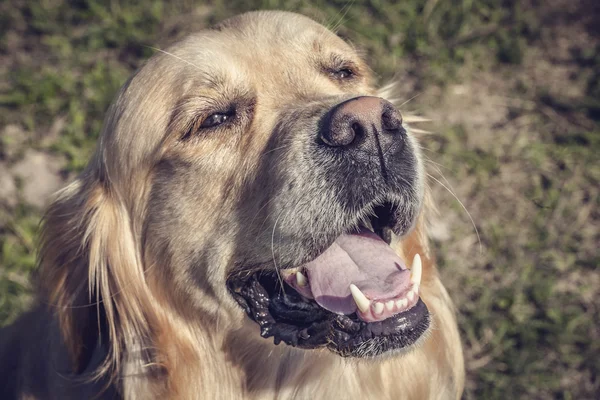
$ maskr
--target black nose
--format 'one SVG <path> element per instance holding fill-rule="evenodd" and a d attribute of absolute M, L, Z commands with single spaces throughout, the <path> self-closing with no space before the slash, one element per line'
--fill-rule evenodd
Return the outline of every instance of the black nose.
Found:
<path fill-rule="evenodd" d="M 363 96 L 351 99 L 335 106 L 329 113 L 327 120 L 320 133 L 320 137 L 323 143 L 331 147 L 363 147 L 367 150 L 381 150 L 392 142 L 403 141 L 407 133 L 402 126 L 402 117 L 400 113 L 389 101 L 376 97 Z"/>

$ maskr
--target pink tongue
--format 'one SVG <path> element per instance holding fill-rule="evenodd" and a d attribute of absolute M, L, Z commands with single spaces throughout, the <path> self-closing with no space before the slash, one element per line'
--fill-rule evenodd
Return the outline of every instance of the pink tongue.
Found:
<path fill-rule="evenodd" d="M 370 300 L 380 300 L 391 299 L 408 290 L 410 283 L 410 272 L 393 249 L 378 236 L 365 229 L 357 234 L 345 234 L 341 236 L 322 254 L 314 260 L 304 265 L 307 271 L 311 290 L 315 300 L 320 306 L 332 312 L 340 314 L 352 314 L 357 308 L 350 291 L 349 287 L 353 282 Z"/>

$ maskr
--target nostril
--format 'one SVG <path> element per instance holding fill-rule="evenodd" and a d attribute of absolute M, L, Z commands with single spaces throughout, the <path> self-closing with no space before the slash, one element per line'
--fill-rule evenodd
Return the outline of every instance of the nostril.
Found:
<path fill-rule="evenodd" d="M 361 136 L 364 134 L 364 130 L 361 124 L 357 122 L 356 122 L 351 125 L 351 128 L 354 133 L 354 136 Z"/>
<path fill-rule="evenodd" d="M 392 133 L 396 133 L 402 129 L 402 117 L 399 111 L 392 109 L 388 108 L 382 113 L 381 118 L 382 128 L 386 131 Z"/>
<path fill-rule="evenodd" d="M 350 145 L 354 142 L 356 135 L 362 134 L 362 128 L 360 124 L 349 120 L 348 116 L 341 115 L 337 115 L 332 118 L 328 128 L 323 131 L 321 138 L 324 143 L 332 147 L 341 147 Z"/>

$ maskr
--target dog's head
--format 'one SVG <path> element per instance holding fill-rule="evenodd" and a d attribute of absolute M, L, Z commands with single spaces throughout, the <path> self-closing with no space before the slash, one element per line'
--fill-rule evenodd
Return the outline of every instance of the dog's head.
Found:
<path fill-rule="evenodd" d="M 419 148 L 395 105 L 379 97 L 368 68 L 355 49 L 322 26 L 305 17 L 285 12 L 261 12 L 241 15 L 188 38 L 152 57 L 124 86 L 109 111 L 94 160 L 80 178 L 63 192 L 48 214 L 42 260 L 52 300 L 67 304 L 89 303 L 89 295 L 101 299 L 111 335 L 127 335 L 153 323 L 148 308 L 168 308 L 187 320 L 215 321 L 220 318 L 244 321 L 243 311 L 261 327 L 252 324 L 256 338 L 273 336 L 275 341 L 307 349 L 326 348 L 345 356 L 373 356 L 412 345 L 429 327 L 428 309 L 419 298 L 420 260 L 404 260 L 390 245 L 398 245 L 414 228 L 423 205 L 424 180 Z M 60 317 L 67 336 L 82 320 L 63 312 Z M 68 273 L 57 265 L 77 261 Z"/>

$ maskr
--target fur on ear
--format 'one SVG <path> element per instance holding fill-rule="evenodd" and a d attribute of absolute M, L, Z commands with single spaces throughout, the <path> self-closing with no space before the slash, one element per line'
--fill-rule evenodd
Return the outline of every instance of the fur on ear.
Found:
<path fill-rule="evenodd" d="M 66 346 L 73 362 L 73 372 L 80 372 L 84 370 L 97 344 L 102 343 L 107 349 L 107 357 L 96 373 L 96 377 L 115 373 L 124 355 L 123 350 L 134 340 L 138 347 L 150 334 L 151 309 L 152 297 L 144 276 L 140 246 L 130 213 L 118 192 L 103 175 L 97 163 L 91 163 L 87 170 L 74 182 L 61 191 L 49 208 L 43 220 L 39 276 L 43 303 L 47 303 L 57 319 Z"/>

